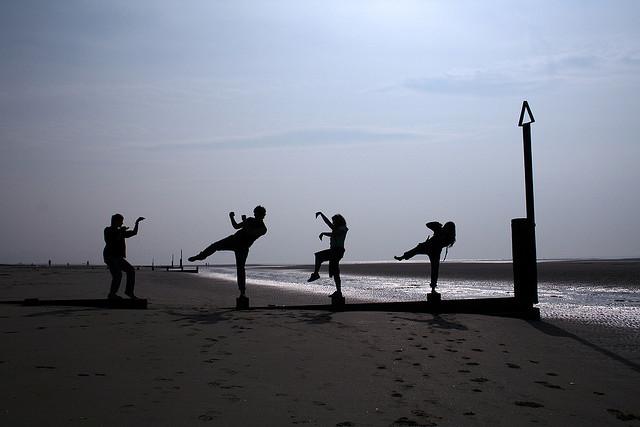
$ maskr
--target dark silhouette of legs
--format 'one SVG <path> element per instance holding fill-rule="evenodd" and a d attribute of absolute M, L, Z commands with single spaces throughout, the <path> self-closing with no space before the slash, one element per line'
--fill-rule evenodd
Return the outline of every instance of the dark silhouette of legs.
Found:
<path fill-rule="evenodd" d="M 430 247 L 426 242 L 421 242 L 414 248 L 407 251 L 401 256 L 394 256 L 395 259 L 399 261 L 402 260 L 408 260 L 419 254 L 428 255 Z"/>
<path fill-rule="evenodd" d="M 232 235 L 218 241 L 212 244 L 196 255 L 188 258 L 189 261 L 192 262 L 198 260 L 203 260 L 210 256 L 217 251 L 224 250 L 235 251 L 236 247 L 236 241 L 233 235 Z"/>
<path fill-rule="evenodd" d="M 431 267 L 431 278 L 430 287 L 434 293 L 437 285 L 438 276 L 439 272 L 440 256 L 440 251 L 436 254 L 429 254 L 429 256 Z"/>
<path fill-rule="evenodd" d="M 334 253 L 332 258 L 329 261 L 329 274 L 331 278 L 333 276 L 336 287 L 336 292 L 334 296 L 342 295 L 341 292 L 341 284 L 339 264 L 341 257 Z"/>
<path fill-rule="evenodd" d="M 428 241 L 420 243 L 414 248 L 406 252 L 401 256 L 393 256 L 398 261 L 410 259 L 419 254 L 428 255 L 431 266 L 431 272 L 430 276 L 431 280 L 430 285 L 433 293 L 437 285 L 441 252 L 441 248 L 436 247 Z"/>
<path fill-rule="evenodd" d="M 246 277 L 245 266 L 249 251 L 247 247 L 234 250 L 235 254 L 237 271 L 237 282 L 239 290 L 240 290 L 241 296 L 245 296 L 246 282 Z"/>
<path fill-rule="evenodd" d="M 235 255 L 237 271 L 237 282 L 241 295 L 244 296 L 246 288 L 246 275 L 245 266 L 249 251 L 249 248 L 239 243 L 234 234 L 212 244 L 196 255 L 187 259 L 191 262 L 198 260 L 203 260 L 218 251 L 233 251 Z"/>
<path fill-rule="evenodd" d="M 315 267 L 313 272 L 308 280 L 309 283 L 316 280 L 320 277 L 319 272 L 322 263 L 331 259 L 331 254 L 332 252 L 330 248 L 325 250 L 321 251 L 315 253 Z"/>
<path fill-rule="evenodd" d="M 135 268 L 123 258 L 116 258 L 106 261 L 106 262 L 112 277 L 111 287 L 108 298 L 115 299 L 119 298 L 117 294 L 120 286 L 123 270 L 127 276 L 125 292 L 126 295 L 134 299 L 136 298 L 134 294 L 135 278 Z"/>
<path fill-rule="evenodd" d="M 327 249 L 315 253 L 315 267 L 313 272 L 308 280 L 309 283 L 316 280 L 320 277 L 319 272 L 322 262 L 329 261 L 329 276 L 334 278 L 334 281 L 336 285 L 336 292 L 329 296 L 334 296 L 341 295 L 341 283 L 339 266 L 339 262 L 342 258 L 344 254 L 344 250 L 336 249 Z"/>

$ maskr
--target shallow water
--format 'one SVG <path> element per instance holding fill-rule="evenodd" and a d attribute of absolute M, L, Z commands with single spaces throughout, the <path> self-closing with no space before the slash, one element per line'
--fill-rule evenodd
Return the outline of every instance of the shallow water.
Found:
<path fill-rule="evenodd" d="M 556 282 L 540 282 L 539 287 L 539 306 L 542 318 L 570 320 L 603 327 L 640 329 L 640 289 L 623 286 L 599 286 L 594 283 L 577 283 L 573 281 L 558 281 Z M 345 298 L 377 302 L 425 300 L 429 291 L 428 280 L 406 277 L 342 274 L 342 287 Z M 325 275 L 313 283 L 306 283 L 309 274 L 308 270 L 269 268 L 262 267 L 248 269 L 247 280 L 249 286 L 270 286 L 311 293 L 328 295 L 335 290 L 334 282 Z M 451 281 L 443 280 L 439 281 L 438 290 L 446 299 L 505 297 L 513 296 L 513 285 L 510 281 L 496 280 L 471 280 L 457 279 Z M 234 281 L 236 280 L 235 267 L 208 267 L 202 269 L 201 275 Z"/>

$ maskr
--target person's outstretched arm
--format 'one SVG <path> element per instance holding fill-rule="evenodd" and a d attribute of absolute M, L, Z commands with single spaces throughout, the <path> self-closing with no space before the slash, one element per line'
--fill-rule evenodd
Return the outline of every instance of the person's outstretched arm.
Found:
<path fill-rule="evenodd" d="M 319 216 L 321 216 L 324 222 L 333 230 L 334 227 L 332 222 L 321 212 L 320 211 L 315 213 L 316 218 Z"/>
<path fill-rule="evenodd" d="M 139 223 L 140 222 L 145 219 L 144 217 L 140 217 L 135 221 L 135 225 L 133 229 L 134 230 L 125 230 L 124 236 L 127 238 L 134 236 L 138 233 L 138 229 Z"/>
<path fill-rule="evenodd" d="M 243 221 L 239 223 L 235 221 L 235 214 L 234 212 L 230 212 L 229 215 L 231 223 L 234 229 L 241 229 L 243 226 L 245 217 L 243 215 Z"/>
<path fill-rule="evenodd" d="M 319 239 L 322 240 L 323 236 L 331 237 L 333 233 L 329 232 L 323 232 L 319 234 Z"/>

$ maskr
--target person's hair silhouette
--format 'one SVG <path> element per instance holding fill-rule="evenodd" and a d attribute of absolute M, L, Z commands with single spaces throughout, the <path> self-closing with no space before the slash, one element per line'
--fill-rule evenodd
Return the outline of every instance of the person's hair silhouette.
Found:
<path fill-rule="evenodd" d="M 307 281 L 311 282 L 320 278 L 319 271 L 322 263 L 329 260 L 329 277 L 333 277 L 336 285 L 336 291 L 329 297 L 338 296 L 342 296 L 339 263 L 343 257 L 345 252 L 344 244 L 348 229 L 344 217 L 339 214 L 335 214 L 330 221 L 322 212 L 316 212 L 315 217 L 321 216 L 323 220 L 330 228 L 332 232 L 322 232 L 319 236 L 321 241 L 324 235 L 330 237 L 330 248 L 325 250 L 321 251 L 315 253 L 315 267 L 313 272 Z"/>
<path fill-rule="evenodd" d="M 393 256 L 397 261 L 407 260 L 419 254 L 428 255 L 431 266 L 431 283 L 432 293 L 437 285 L 441 252 L 443 248 L 449 248 L 456 242 L 456 233 L 455 224 L 450 221 L 443 226 L 440 222 L 432 221 L 425 225 L 434 232 L 433 236 L 427 237 L 426 241 L 420 243 L 414 248 L 406 252 L 400 256 Z"/>
<path fill-rule="evenodd" d="M 235 253 L 237 272 L 237 282 L 241 295 L 245 297 L 246 281 L 245 265 L 251 245 L 260 237 L 268 232 L 263 220 L 266 215 L 266 208 L 257 205 L 254 209 L 254 217 L 247 217 L 243 214 L 241 223 L 236 222 L 234 212 L 229 213 L 230 220 L 233 228 L 239 230 L 234 234 L 229 236 L 210 245 L 198 254 L 188 258 L 191 263 L 197 260 L 203 260 L 217 251 L 232 251 Z"/>
<path fill-rule="evenodd" d="M 138 231 L 139 222 L 146 218 L 140 217 L 136 220 L 133 230 L 129 230 L 127 226 L 123 226 L 124 217 L 121 214 L 117 213 L 111 216 L 111 225 L 104 229 L 104 233 L 105 247 L 103 251 L 103 257 L 104 261 L 107 265 L 112 276 L 110 291 L 108 295 L 108 299 L 122 299 L 117 294 L 122 278 L 122 272 L 124 271 L 127 277 L 126 282 L 125 294 L 133 299 L 137 299 L 134 293 L 135 279 L 135 270 L 126 259 L 126 248 L 125 239 L 136 235 Z"/>

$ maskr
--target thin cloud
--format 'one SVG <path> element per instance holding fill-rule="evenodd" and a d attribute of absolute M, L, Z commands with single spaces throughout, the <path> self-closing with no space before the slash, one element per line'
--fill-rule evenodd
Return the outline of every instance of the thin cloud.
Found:
<path fill-rule="evenodd" d="M 495 96 L 508 95 L 517 92 L 529 92 L 551 88 L 560 83 L 577 83 L 602 79 L 610 79 L 617 76 L 628 77 L 640 64 L 637 54 L 630 54 L 618 56 L 610 55 L 600 55 L 588 53 L 571 53 L 538 58 L 527 61 L 512 63 L 504 63 L 492 68 L 455 70 L 439 76 L 433 76 L 406 80 L 402 86 L 406 89 L 420 92 L 468 95 Z"/>
<path fill-rule="evenodd" d="M 286 147 L 295 148 L 301 148 L 324 145 L 343 145 L 381 143 L 414 142 L 433 139 L 433 135 L 423 133 L 392 130 L 379 130 L 348 128 L 326 128 L 322 129 L 308 129 L 294 130 L 278 133 L 220 138 L 215 138 L 204 141 L 191 141 L 179 143 L 172 143 L 156 145 L 154 149 L 172 150 L 176 149 L 184 150 L 255 149 L 280 148 Z M 147 146 L 143 148 L 151 148 Z"/>

